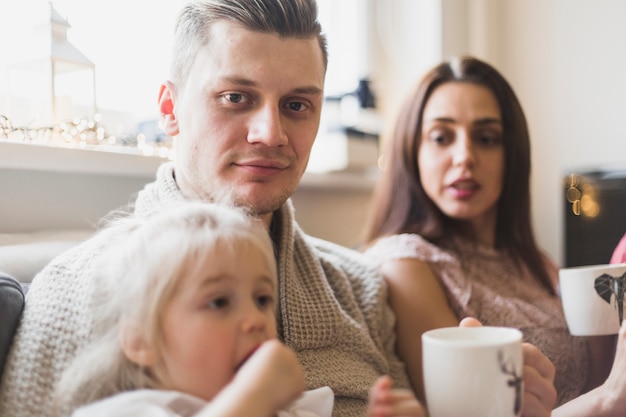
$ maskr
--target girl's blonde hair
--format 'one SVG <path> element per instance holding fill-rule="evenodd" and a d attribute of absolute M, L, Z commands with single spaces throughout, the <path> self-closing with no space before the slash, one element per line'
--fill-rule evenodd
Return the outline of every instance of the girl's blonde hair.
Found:
<path fill-rule="evenodd" d="M 113 221 L 109 228 L 116 228 L 117 243 L 95 260 L 93 304 L 94 321 L 92 342 L 81 351 L 62 376 L 57 392 L 59 403 L 73 408 L 124 391 L 142 388 L 158 388 L 163 381 L 158 373 L 135 364 L 125 356 L 121 346 L 122 333 L 130 328 L 139 330 L 144 340 L 160 352 L 162 347 L 161 314 L 176 290 L 181 277 L 199 272 L 207 255 L 218 246 L 227 252 L 235 262 L 246 262 L 235 258 L 242 245 L 251 245 L 264 252 L 271 275 L 277 277 L 273 247 L 268 233 L 260 220 L 251 217 L 239 209 L 210 203 L 187 202 L 177 204 L 148 219 L 129 217 Z"/>

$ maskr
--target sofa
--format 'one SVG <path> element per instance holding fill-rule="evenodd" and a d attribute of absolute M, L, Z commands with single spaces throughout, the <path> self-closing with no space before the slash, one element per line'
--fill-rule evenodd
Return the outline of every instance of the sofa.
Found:
<path fill-rule="evenodd" d="M 0 272 L 0 376 L 1 378 L 14 333 L 19 323 L 20 317 L 24 307 L 25 300 L 23 288 L 18 281 L 6 273 Z"/>
<path fill-rule="evenodd" d="M 55 257 L 64 251 L 86 239 L 95 232 L 90 229 L 79 229 L 75 230 L 63 230 L 41 231 L 26 233 L 0 233 L 0 270 L 24 284 L 29 284 L 37 273 Z"/>
<path fill-rule="evenodd" d="M 9 350 L 23 310 L 25 305 L 26 295 L 31 282 L 37 273 L 42 269 L 56 256 L 87 238 L 92 234 L 93 230 L 69 230 L 65 231 L 47 231 L 13 234 L 0 233 L 0 382 Z"/>

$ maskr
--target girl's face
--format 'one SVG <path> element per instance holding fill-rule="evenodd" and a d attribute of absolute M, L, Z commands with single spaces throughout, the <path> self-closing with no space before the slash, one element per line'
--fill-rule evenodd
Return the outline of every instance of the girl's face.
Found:
<path fill-rule="evenodd" d="M 418 163 L 422 186 L 428 196 L 444 214 L 453 219 L 468 222 L 476 233 L 494 235 L 497 215 L 497 203 L 501 194 L 504 171 L 504 157 L 503 130 L 500 110 L 495 96 L 488 88 L 468 82 L 448 82 L 436 88 L 427 101 L 424 109 L 421 139 L 418 148 Z"/>
<path fill-rule="evenodd" d="M 277 285 L 276 278 L 271 269 L 266 255 L 254 244 L 242 244 L 235 257 L 218 245 L 206 258 L 199 274 L 191 274 L 182 278 L 172 299 L 164 310 L 161 321 L 164 340 L 160 365 L 166 376 L 164 388 L 188 393 L 209 401 L 232 379 L 240 367 L 259 346 L 262 342 L 277 337 L 275 316 Z"/>

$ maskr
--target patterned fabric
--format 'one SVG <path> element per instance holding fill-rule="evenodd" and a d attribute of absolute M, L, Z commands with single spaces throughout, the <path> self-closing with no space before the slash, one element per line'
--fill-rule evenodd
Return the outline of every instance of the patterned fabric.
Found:
<path fill-rule="evenodd" d="M 200 412 L 208 403 L 200 398 L 174 391 L 148 390 L 137 390 L 130 392 L 125 392 L 78 409 L 73 413 L 71 417 L 191 417 Z M 333 392 L 327 386 L 311 391 L 307 391 L 286 409 L 278 412 L 277 417 L 331 417 L 333 402 Z"/>
<path fill-rule="evenodd" d="M 304 235 L 295 221 L 293 208 L 289 200 L 274 216 L 275 241 L 277 246 L 279 279 L 279 334 L 282 340 L 296 351 L 306 374 L 307 390 L 329 385 L 335 394 L 334 416 L 361 416 L 365 414 L 368 392 L 379 375 L 390 374 L 398 388 L 409 386 L 404 367 L 395 354 L 394 316 L 387 303 L 387 289 L 376 269 L 366 263 L 361 253 Z M 52 407 L 55 382 L 78 350 L 89 341 L 92 324 L 89 302 L 92 290 L 92 261 L 97 254 L 123 237 L 113 229 L 108 229 L 56 258 L 34 279 L 27 296 L 25 311 L 13 345 L 0 389 L 0 415 L 15 417 L 40 417 L 68 415 L 70 410 L 64 409 L 56 415 Z M 156 181 L 146 186 L 137 197 L 135 211 L 138 216 L 152 216 L 168 203 L 185 199 L 176 186 L 172 163 L 166 163 L 159 168 Z"/>
<path fill-rule="evenodd" d="M 551 295 L 537 285 L 527 270 L 520 270 L 512 258 L 503 252 L 461 239 L 455 239 L 446 243 L 443 247 L 436 246 L 416 234 L 401 234 L 380 239 L 365 255 L 377 264 L 394 259 L 417 259 L 427 262 L 444 287 L 451 307 L 459 319 L 470 316 L 478 319 L 485 325 L 518 327 L 524 334 L 524 340 L 537 346 L 554 364 L 557 370 L 555 383 L 558 393 L 558 403 L 561 404 L 583 393 L 589 373 L 590 361 L 586 338 L 569 335 L 559 298 Z M 557 267 L 551 263 L 550 270 L 555 282 L 558 272 Z"/>

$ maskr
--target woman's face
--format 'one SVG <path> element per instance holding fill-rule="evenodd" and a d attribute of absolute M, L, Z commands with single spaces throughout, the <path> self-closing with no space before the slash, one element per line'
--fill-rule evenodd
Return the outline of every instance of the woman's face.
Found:
<path fill-rule="evenodd" d="M 453 219 L 468 222 L 476 232 L 494 234 L 497 215 L 497 203 L 501 194 L 504 171 L 504 159 L 503 130 L 500 110 L 496 97 L 488 88 L 470 82 L 448 82 L 436 88 L 427 101 L 424 109 L 420 143 L 418 147 L 418 158 L 419 172 L 423 188 L 428 196 L 444 214 Z"/>

